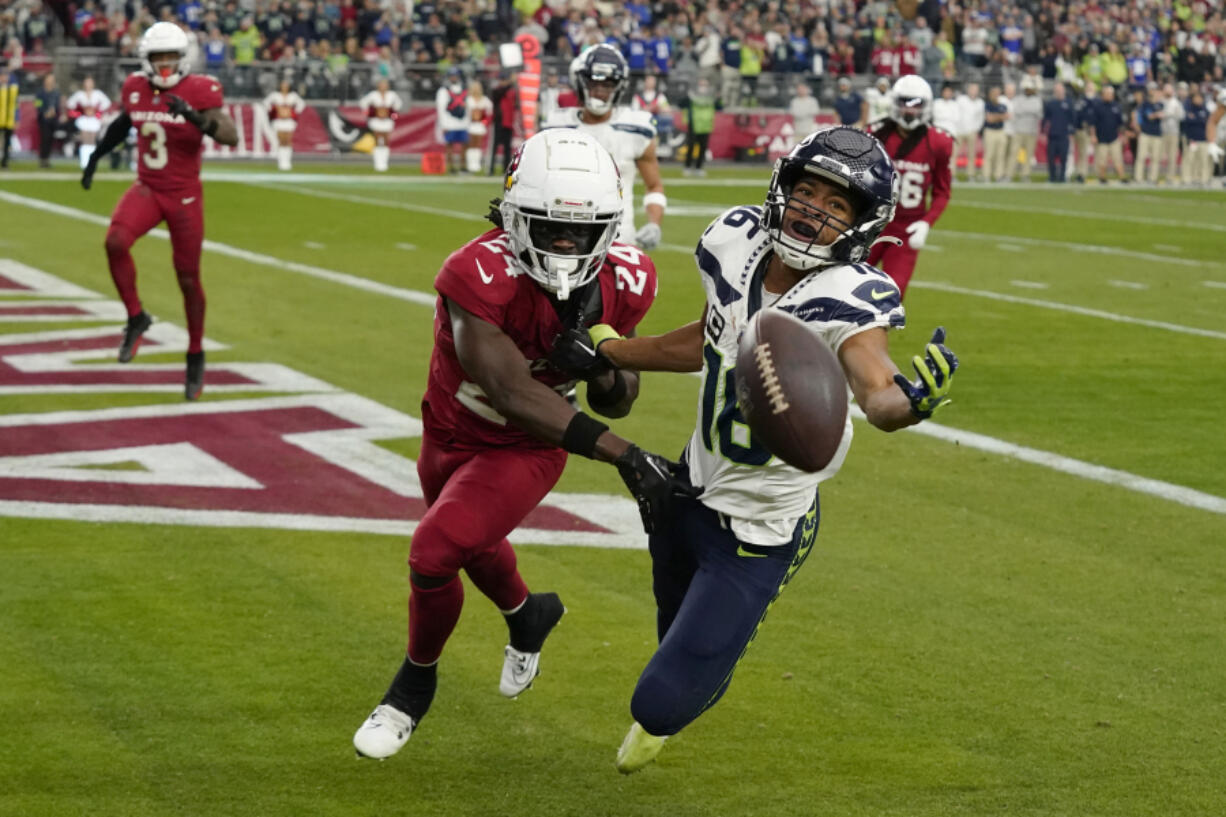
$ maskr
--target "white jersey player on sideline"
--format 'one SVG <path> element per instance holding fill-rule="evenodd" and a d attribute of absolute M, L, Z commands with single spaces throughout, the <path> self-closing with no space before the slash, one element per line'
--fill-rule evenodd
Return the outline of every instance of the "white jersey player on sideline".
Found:
<path fill-rule="evenodd" d="M 111 107 L 108 97 L 95 87 L 94 78 L 87 76 L 83 79 L 81 88 L 71 95 L 65 105 L 70 115 L 75 121 L 75 125 L 80 134 L 79 158 L 81 169 L 85 168 L 90 157 L 94 153 L 98 134 L 101 128 L 103 114 Z"/>
<path fill-rule="evenodd" d="M 864 96 L 868 104 L 868 125 L 887 119 L 893 108 L 890 78 L 883 76 L 878 76 L 874 86 L 866 89 Z"/>
<path fill-rule="evenodd" d="M 305 107 L 304 101 L 292 88 L 291 78 L 283 78 L 277 91 L 271 93 L 265 98 L 264 103 L 269 115 L 273 129 L 277 136 L 278 144 L 276 153 L 278 169 L 282 171 L 292 171 L 293 138 L 297 125 L 297 120 Z"/>
<path fill-rule="evenodd" d="M 402 100 L 396 92 L 391 90 L 389 82 L 386 78 L 379 78 L 376 89 L 366 94 L 359 102 L 359 106 L 367 111 L 367 126 L 375 139 L 376 145 L 372 153 L 374 171 L 379 172 L 388 171 L 390 152 L 388 141 L 394 126 L 394 122 L 403 106 Z"/>
<path fill-rule="evenodd" d="M 628 83 L 628 66 L 620 51 L 608 45 L 602 44 L 591 47 L 573 60 L 570 66 L 571 81 L 582 107 L 555 110 L 541 128 L 566 127 L 575 128 L 591 134 L 614 158 L 623 180 L 624 213 L 617 241 L 650 250 L 659 245 L 662 235 L 660 224 L 667 205 L 656 153 L 656 132 L 651 113 L 617 105 L 617 101 Z M 646 193 L 642 200 L 649 221 L 636 231 L 634 223 L 634 185 L 636 171 L 642 174 Z"/>

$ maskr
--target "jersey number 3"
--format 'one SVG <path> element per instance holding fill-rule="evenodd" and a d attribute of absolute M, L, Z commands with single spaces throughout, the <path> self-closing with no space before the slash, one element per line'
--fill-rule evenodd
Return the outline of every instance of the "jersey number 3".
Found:
<path fill-rule="evenodd" d="M 149 140 L 147 149 L 142 153 L 142 160 L 149 169 L 154 170 L 163 169 L 168 163 L 168 153 L 166 143 L 166 134 L 164 126 L 157 122 L 148 121 L 142 124 L 140 130 L 141 135 Z"/>

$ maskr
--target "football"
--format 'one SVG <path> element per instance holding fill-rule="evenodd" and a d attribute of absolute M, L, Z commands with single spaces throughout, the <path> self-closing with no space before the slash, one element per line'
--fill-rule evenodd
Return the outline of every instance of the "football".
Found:
<path fill-rule="evenodd" d="M 848 410 L 847 383 L 843 370 L 835 355 L 823 341 L 800 320 L 781 310 L 762 309 L 753 316 L 740 339 L 735 370 L 735 390 L 741 411 L 755 439 L 783 461 L 806 472 L 815 473 L 826 467 L 834 456 L 841 441 Z"/>

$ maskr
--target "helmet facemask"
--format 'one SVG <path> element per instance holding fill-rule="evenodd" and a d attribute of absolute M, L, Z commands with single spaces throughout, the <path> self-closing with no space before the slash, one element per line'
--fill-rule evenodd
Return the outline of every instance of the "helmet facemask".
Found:
<path fill-rule="evenodd" d="M 893 102 L 892 119 L 902 128 L 906 130 L 912 130 L 926 123 L 928 119 L 928 102 L 920 97 L 908 99 L 901 99 L 896 97 Z"/>
<path fill-rule="evenodd" d="M 595 278 L 617 233 L 622 215 L 620 210 L 602 213 L 586 207 L 583 202 L 563 202 L 554 208 L 542 210 L 519 207 L 504 201 L 501 206 L 504 227 L 508 234 L 513 254 L 521 269 L 546 290 L 562 301 Z"/>
<path fill-rule="evenodd" d="M 863 253 L 850 252 L 847 258 L 840 258 L 835 251 L 842 241 L 855 238 L 860 214 L 864 208 L 861 198 L 839 174 L 811 164 L 781 161 L 776 168 L 766 202 L 768 232 L 771 236 L 775 251 L 787 265 L 795 269 L 808 270 L 846 260 L 857 260 Z M 845 190 L 854 211 L 845 218 L 826 211 L 793 195 L 794 189 L 807 176 L 819 178 Z M 832 230 L 836 233 L 834 239 L 820 244 L 823 234 Z"/>

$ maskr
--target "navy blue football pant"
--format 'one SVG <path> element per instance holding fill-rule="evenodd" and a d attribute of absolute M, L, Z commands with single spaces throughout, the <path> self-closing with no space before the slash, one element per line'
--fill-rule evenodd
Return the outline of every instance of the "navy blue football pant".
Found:
<path fill-rule="evenodd" d="M 1064 182 L 1066 178 L 1066 164 L 1069 151 L 1069 142 L 1067 138 L 1058 138 L 1047 141 L 1047 162 L 1050 182 Z"/>
<path fill-rule="evenodd" d="M 739 542 L 727 525 L 727 518 L 696 500 L 678 498 L 675 521 L 668 530 L 650 535 L 649 546 L 653 562 L 653 588 L 656 600 L 659 647 L 640 677 L 631 700 L 632 716 L 649 734 L 674 735 L 717 702 L 727 688 L 736 666 L 755 636 L 771 604 L 808 555 L 816 539 L 819 517 L 818 497 L 796 527 L 790 544 L 766 547 Z"/>

